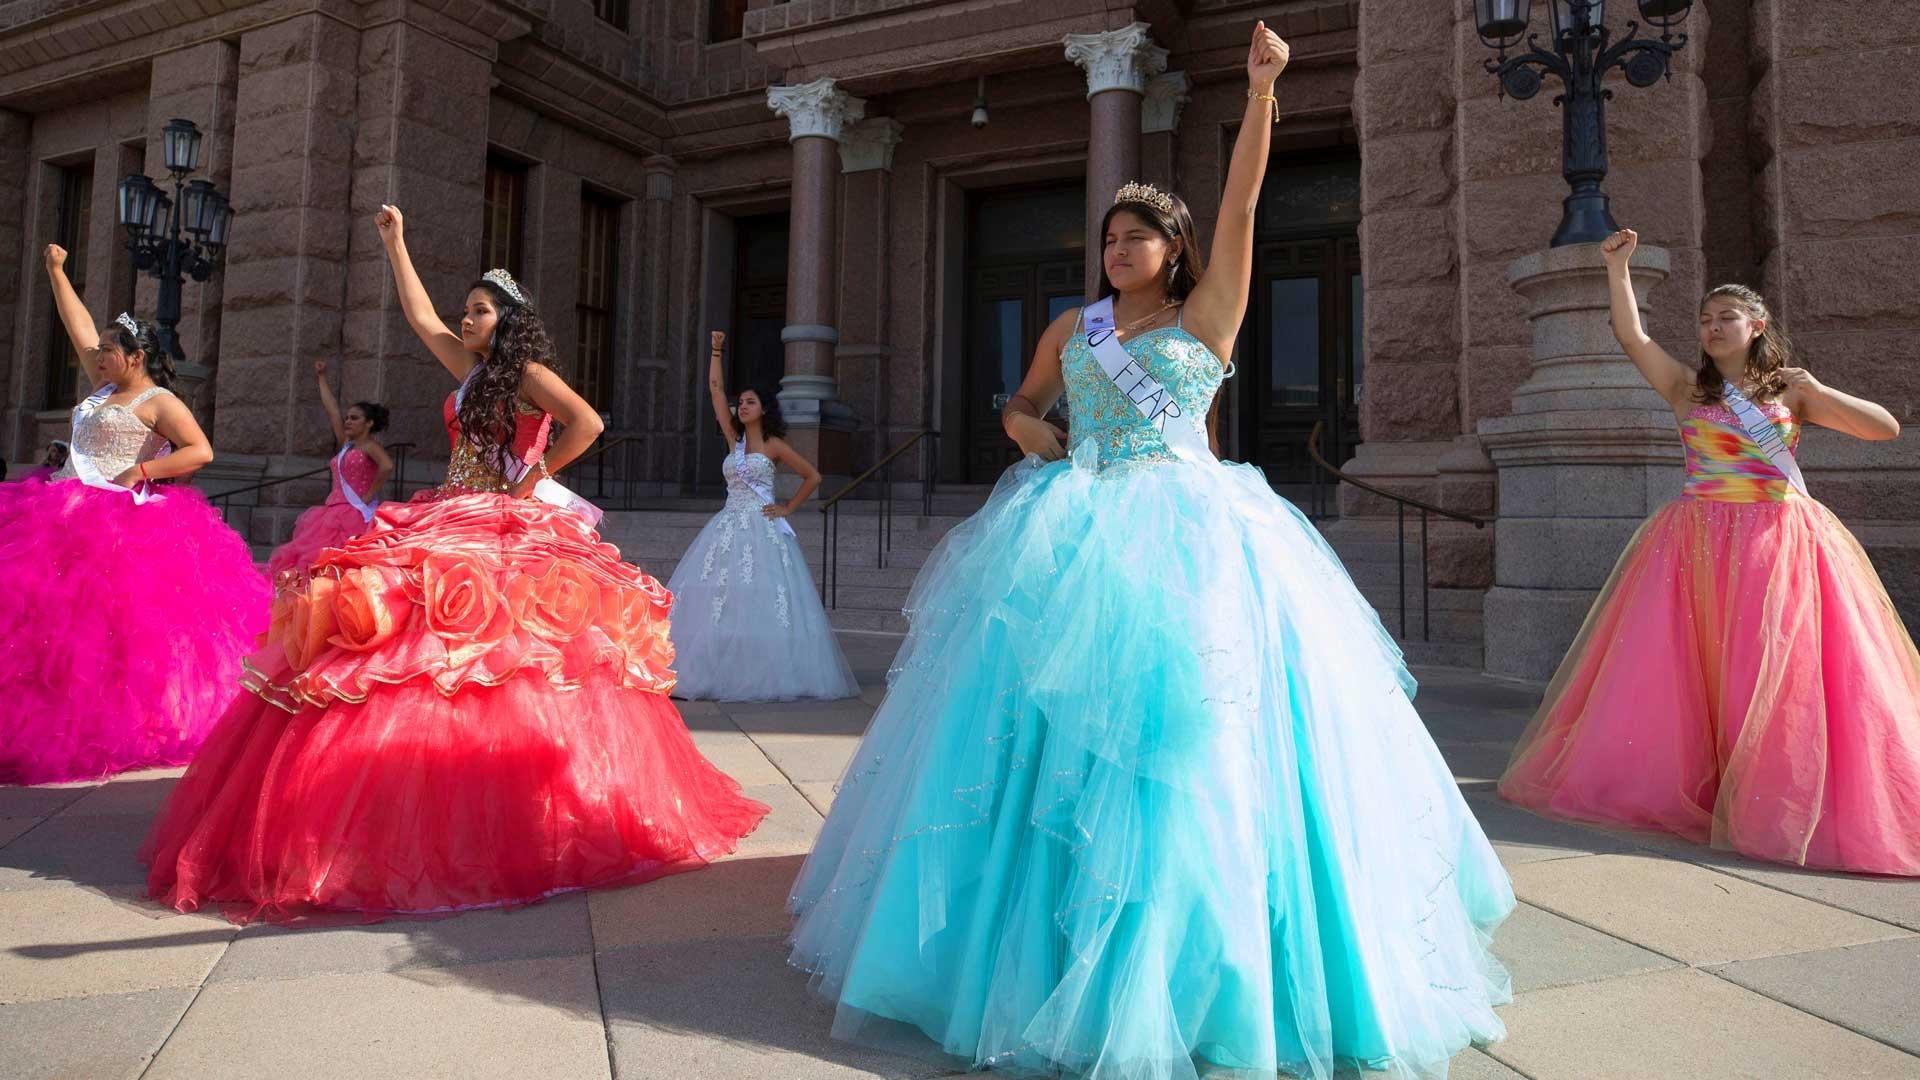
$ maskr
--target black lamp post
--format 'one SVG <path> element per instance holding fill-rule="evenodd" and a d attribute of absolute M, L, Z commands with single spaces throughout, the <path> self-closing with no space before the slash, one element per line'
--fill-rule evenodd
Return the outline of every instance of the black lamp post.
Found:
<path fill-rule="evenodd" d="M 1498 58 L 1485 61 L 1486 70 L 1498 77 L 1502 94 L 1523 101 L 1538 94 L 1548 73 L 1560 77 L 1565 92 L 1555 98 L 1563 114 L 1563 174 L 1571 189 L 1551 246 L 1601 241 L 1617 228 L 1600 185 L 1608 170 L 1604 106 L 1612 92 L 1602 86 L 1606 74 L 1617 65 L 1632 86 L 1647 87 L 1670 75 L 1670 56 L 1685 45 L 1688 37 L 1673 30 L 1689 13 L 1693 0 L 1637 0 L 1638 10 L 1648 25 L 1661 29 L 1660 40 L 1633 37 L 1640 24 L 1628 21 L 1624 38 L 1610 44 L 1610 33 L 1604 23 L 1605 0 L 1547 0 L 1551 23 L 1552 52 L 1541 46 L 1537 34 L 1528 34 L 1534 0 L 1475 0 L 1476 24 L 1483 43 L 1498 51 Z M 1526 36 L 1527 49 L 1509 57 L 1506 52 Z"/>
<path fill-rule="evenodd" d="M 171 199 L 145 174 L 128 175 L 118 184 L 118 217 L 128 233 L 127 243 L 137 269 L 149 272 L 159 284 L 156 312 L 161 347 L 182 364 L 186 360 L 178 338 L 183 275 L 204 283 L 226 245 L 232 214 L 228 200 L 208 179 L 185 180 L 199 165 L 202 135 L 191 121 L 174 118 L 163 129 L 164 160 L 175 190 Z"/>

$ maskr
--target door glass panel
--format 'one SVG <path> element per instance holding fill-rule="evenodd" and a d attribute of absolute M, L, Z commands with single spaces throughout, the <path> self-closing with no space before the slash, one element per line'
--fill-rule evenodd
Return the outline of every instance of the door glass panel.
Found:
<path fill-rule="evenodd" d="M 1350 342 L 1352 369 L 1353 402 L 1357 405 L 1361 402 L 1364 383 L 1365 356 L 1363 334 L 1363 314 L 1364 292 L 1360 273 L 1350 274 Z"/>
<path fill-rule="evenodd" d="M 1311 405 L 1320 401 L 1320 281 L 1316 278 L 1274 279 L 1269 287 L 1269 382 L 1271 403 L 1278 405 Z"/>
<path fill-rule="evenodd" d="M 990 408 L 996 413 L 1019 387 L 1024 371 L 1022 331 L 1025 302 L 1015 298 L 982 302 L 977 308 L 974 339 L 977 344 L 977 357 L 989 382 L 985 388 L 991 399 Z"/>

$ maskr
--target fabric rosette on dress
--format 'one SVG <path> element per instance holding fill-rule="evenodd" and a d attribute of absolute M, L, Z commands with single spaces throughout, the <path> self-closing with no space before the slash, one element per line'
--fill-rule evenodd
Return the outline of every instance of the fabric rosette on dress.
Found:
<path fill-rule="evenodd" d="M 304 580 L 289 578 L 276 596 L 268 641 L 248 662 L 245 696 L 224 718 L 169 802 L 146 846 L 150 893 L 183 910 L 217 902 L 236 920 L 294 918 L 314 909 L 346 909 L 368 916 L 516 904 L 575 889 L 638 881 L 696 868 L 732 850 L 768 811 L 701 755 L 667 694 L 673 688 L 668 592 L 600 539 L 584 517 L 547 503 L 474 488 L 501 483 L 460 464 L 461 484 L 380 508 L 368 532 L 322 554 Z"/>

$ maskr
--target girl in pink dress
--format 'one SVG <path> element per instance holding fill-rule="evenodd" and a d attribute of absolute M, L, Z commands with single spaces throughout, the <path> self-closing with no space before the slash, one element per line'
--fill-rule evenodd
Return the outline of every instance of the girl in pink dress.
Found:
<path fill-rule="evenodd" d="M 1812 867 L 1920 876 L 1920 657 L 1861 546 L 1831 512 L 1808 495 L 1793 454 L 1806 422 L 1874 441 L 1895 438 L 1900 426 L 1884 408 L 1827 387 L 1793 363 L 1791 346 L 1759 295 L 1739 285 L 1710 290 L 1700 307 L 1701 367 L 1691 371 L 1646 337 L 1626 269 L 1638 238 L 1625 229 L 1605 241 L 1615 333 L 1632 362 L 1675 409 L 1686 451 L 1687 481 L 1681 497 L 1647 520 L 1625 550 L 1523 736 L 1499 785 L 1506 799 L 1548 815 L 1668 833 L 1761 858 Z"/>
<path fill-rule="evenodd" d="M 42 783 L 90 779 L 133 768 L 184 763 L 194 753 L 220 713 L 238 692 L 242 659 L 268 625 L 269 589 L 244 542 L 198 492 L 183 484 L 153 486 L 155 481 L 188 476 L 212 460 L 213 449 L 185 403 L 167 389 L 174 371 L 151 326 L 125 314 L 97 329 L 64 272 L 65 250 L 49 245 L 44 257 L 60 319 L 94 390 L 74 411 L 70 452 L 58 472 L 40 471 L 17 483 L 0 484 L 0 746 L 0 783 Z"/>
<path fill-rule="evenodd" d="M 273 553 L 268 564 L 269 574 L 276 579 L 287 571 L 304 571 L 320 553 L 366 531 L 379 501 L 377 493 L 394 469 L 393 460 L 373 435 L 385 428 L 389 410 L 377 403 L 362 401 L 351 406 L 343 417 L 326 378 L 327 364 L 323 359 L 313 364 L 320 397 L 340 447 L 330 463 L 332 488 L 324 503 L 300 514 L 290 539 Z"/>

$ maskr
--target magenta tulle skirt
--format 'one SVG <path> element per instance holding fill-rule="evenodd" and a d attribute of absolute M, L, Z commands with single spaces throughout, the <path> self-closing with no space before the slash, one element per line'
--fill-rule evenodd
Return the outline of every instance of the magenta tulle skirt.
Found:
<path fill-rule="evenodd" d="M 1522 739 L 1499 786 L 1505 798 L 1551 816 L 1662 832 L 1765 859 L 1811 867 L 1896 875 L 1920 875 L 1920 658 L 1864 551 L 1842 524 L 1817 501 L 1796 497 L 1784 502 L 1743 503 L 1683 497 L 1655 514 L 1627 547 Z"/>
<path fill-rule="evenodd" d="M 191 487 L 166 486 L 161 498 L 136 507 L 130 496 L 68 480 L 49 483 L 46 471 L 0 487 L 0 702 L 0 783 L 45 783 L 96 778 L 131 768 L 185 763 L 240 689 L 241 662 L 268 626 L 270 591 L 241 537 Z"/>
<path fill-rule="evenodd" d="M 342 501 L 326 503 L 306 510 L 297 519 L 290 539 L 273 552 L 267 565 L 270 577 L 277 579 L 280 574 L 292 570 L 303 570 L 312 565 L 321 551 L 338 546 L 368 529 L 369 523 L 351 505 Z"/>

